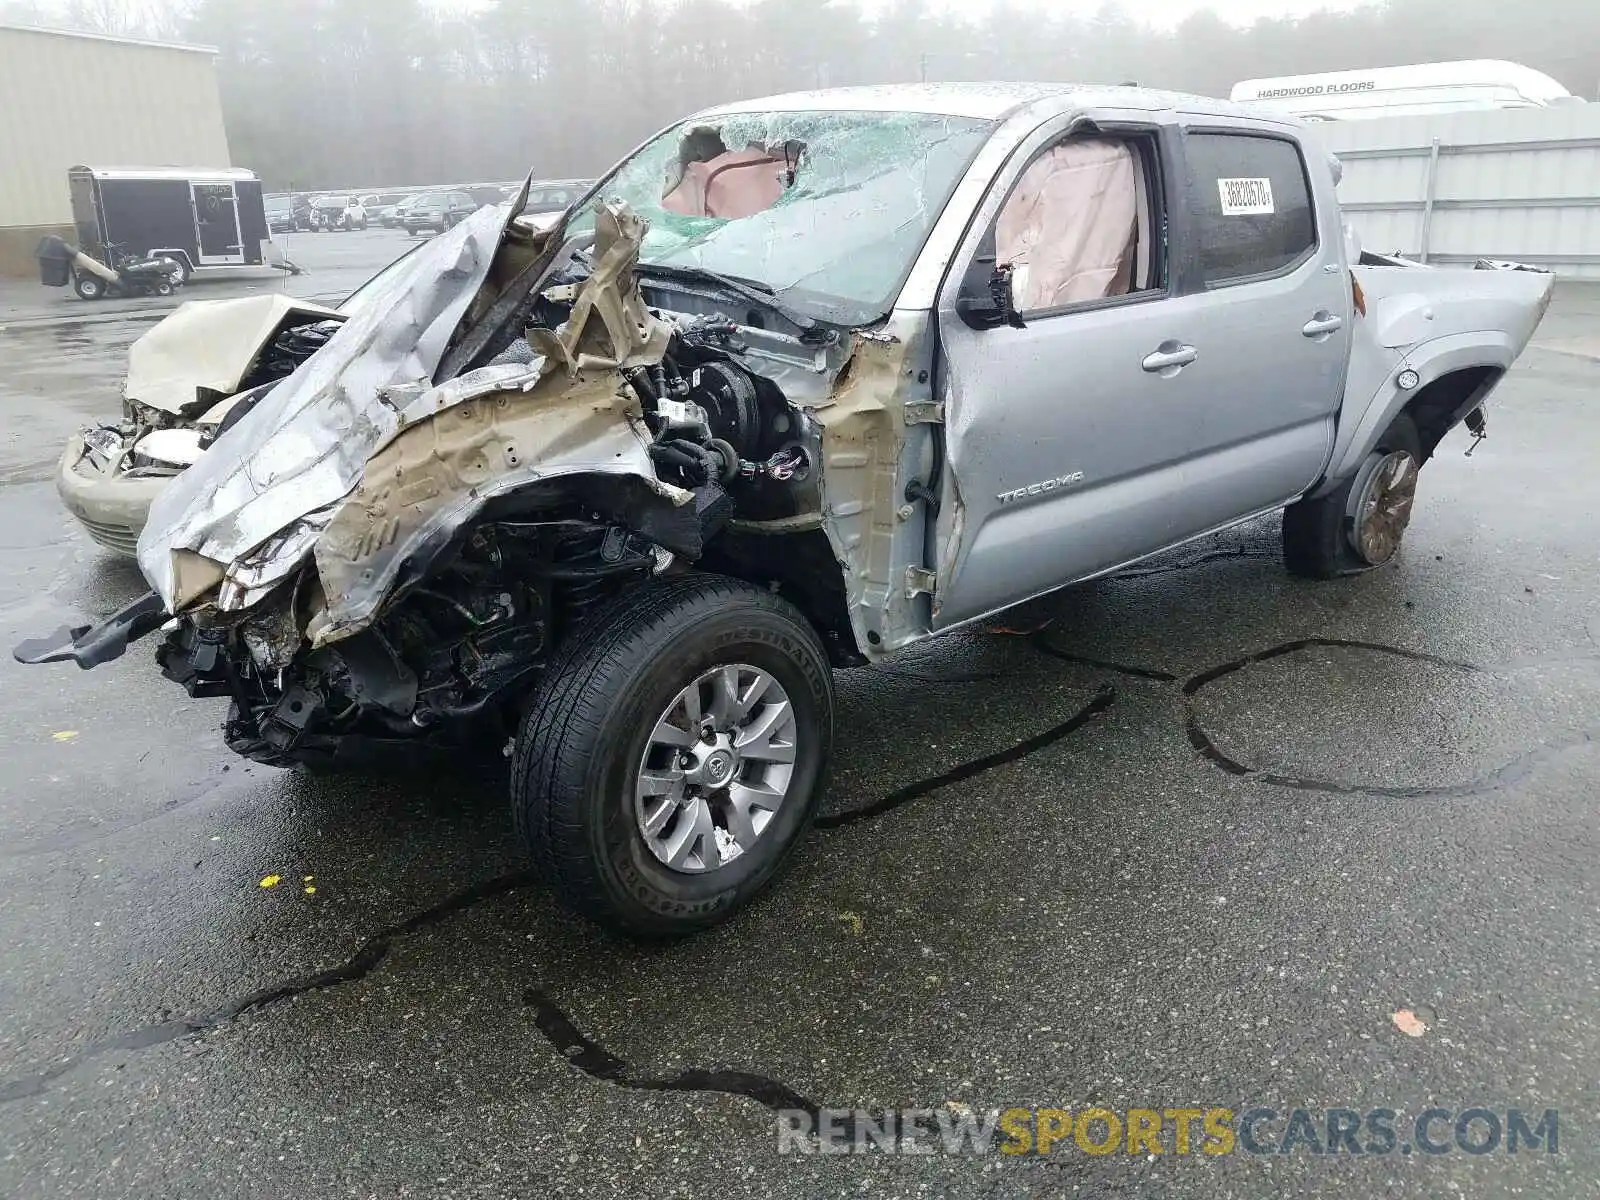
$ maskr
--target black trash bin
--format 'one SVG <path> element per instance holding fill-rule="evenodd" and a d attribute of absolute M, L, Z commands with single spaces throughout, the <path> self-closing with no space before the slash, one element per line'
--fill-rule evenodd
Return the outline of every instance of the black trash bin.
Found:
<path fill-rule="evenodd" d="M 41 282 L 45 286 L 64 287 L 69 284 L 71 273 L 70 265 L 74 256 L 74 251 L 60 236 L 50 235 L 42 239 L 36 250 Z"/>

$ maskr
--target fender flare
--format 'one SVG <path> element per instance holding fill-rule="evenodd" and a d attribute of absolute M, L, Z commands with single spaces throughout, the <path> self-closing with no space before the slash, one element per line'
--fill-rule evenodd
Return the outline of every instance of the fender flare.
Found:
<path fill-rule="evenodd" d="M 1352 476 L 1376 446 L 1379 439 L 1400 412 L 1429 385 L 1446 376 L 1467 369 L 1488 367 L 1497 370 L 1487 387 L 1479 390 L 1461 411 L 1453 415 L 1452 425 L 1479 404 L 1519 355 L 1509 333 L 1489 330 L 1451 335 L 1416 344 L 1403 354 L 1376 392 L 1362 404 L 1353 403 L 1353 397 L 1346 397 L 1328 467 L 1320 481 L 1307 493 L 1308 498 L 1324 495 Z M 1421 380 L 1414 388 L 1402 389 L 1397 380 L 1405 370 L 1415 371 Z"/>

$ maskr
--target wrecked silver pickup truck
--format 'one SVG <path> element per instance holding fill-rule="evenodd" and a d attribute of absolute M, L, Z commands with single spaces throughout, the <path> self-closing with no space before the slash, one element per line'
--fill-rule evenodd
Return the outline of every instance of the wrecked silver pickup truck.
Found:
<path fill-rule="evenodd" d="M 154 592 L 103 623 L 17 648 L 19 659 L 98 665 L 158 629 L 160 669 L 192 694 L 229 699 L 228 745 L 260 763 L 335 765 L 515 740 L 511 797 L 518 830 L 564 899 L 613 927 L 646 935 L 690 931 L 722 918 L 768 883 L 813 817 L 834 732 L 831 666 L 861 664 L 1043 593 L 1280 508 L 1289 568 L 1319 578 L 1390 562 L 1406 529 L 1419 470 L 1455 424 L 1482 425 L 1481 404 L 1534 332 L 1552 281 L 1529 273 L 1363 265 L 1347 251 L 1329 163 L 1302 128 L 1211 101 L 1139 90 L 1009 85 L 854 89 L 740 103 L 704 112 L 645 143 L 551 229 L 484 209 L 387 271 L 320 349 L 278 382 L 155 500 L 137 555 Z"/>

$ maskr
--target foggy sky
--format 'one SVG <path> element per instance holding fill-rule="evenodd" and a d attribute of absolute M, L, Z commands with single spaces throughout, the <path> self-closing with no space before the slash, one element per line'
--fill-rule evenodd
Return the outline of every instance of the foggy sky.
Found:
<path fill-rule="evenodd" d="M 1314 11 L 1347 11 L 1381 0 L 1197 0 L 1118 0 L 1117 6 L 1132 19 L 1159 28 L 1171 27 L 1196 11 L 1209 10 L 1230 24 L 1247 25 L 1259 19 L 1272 16 L 1298 17 Z M 1009 0 L 1013 5 L 1034 11 L 1091 16 L 1103 8 L 1107 0 Z M 980 19 L 994 6 L 995 0 L 926 0 L 929 10 L 937 14 L 971 20 Z M 437 8 L 469 11 L 487 7 L 491 0 L 431 0 Z M 887 0 L 836 0 L 842 4 L 852 4 L 872 17 L 887 5 Z M 165 0 L 170 3 L 183 3 L 187 0 Z M 669 5 L 673 0 L 657 0 Z"/>
<path fill-rule="evenodd" d="M 1241 79 L 1469 58 L 1507 58 L 1550 74 L 1579 96 L 1594 96 L 1600 84 L 1600 0 L 1539 0 L 1523 9 L 1487 0 L 1119 0 L 839 0 L 819 18 L 818 0 L 0 0 L 0 20 L 35 20 L 47 9 L 80 28 L 218 47 L 217 74 L 233 161 L 255 170 L 274 188 L 393 191 L 390 185 L 516 179 L 532 169 L 544 178 L 591 177 L 672 119 L 730 100 L 819 87 L 891 82 L 1029 79 L 1062 82 L 1124 81 L 1222 97 Z M 1003 11 L 1025 13 L 1021 19 L 994 20 Z"/>

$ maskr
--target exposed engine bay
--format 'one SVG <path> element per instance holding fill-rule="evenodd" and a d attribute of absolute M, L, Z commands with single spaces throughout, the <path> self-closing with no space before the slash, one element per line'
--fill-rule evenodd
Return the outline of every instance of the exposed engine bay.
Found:
<path fill-rule="evenodd" d="M 747 576 L 755 563 L 775 585 L 806 593 L 809 610 L 838 613 L 834 631 L 841 659 L 853 653 L 838 567 L 819 528 L 822 431 L 812 412 L 791 403 L 774 378 L 801 363 L 822 365 L 842 358 L 838 336 L 754 328 L 725 315 L 695 287 L 634 283 L 627 214 L 612 214 L 610 234 L 553 271 L 468 352 L 467 369 L 439 387 L 393 385 L 383 395 L 402 420 L 366 463 L 353 495 L 306 517 L 197 586 L 186 574 L 196 563 L 178 551 L 174 597 L 185 611 L 156 654 L 164 673 L 194 695 L 232 699 L 225 737 L 235 751 L 261 762 L 337 764 L 504 737 L 553 647 L 617 594 L 655 575 L 734 564 Z M 316 325 L 282 331 L 256 370 L 294 372 L 324 330 Z M 550 449 L 564 437 L 584 440 L 582 469 L 562 473 Z M 631 467 L 614 473 L 593 469 L 597 444 Z M 524 435 L 545 448 L 522 472 L 515 444 Z M 251 378 L 265 397 L 274 381 Z"/>

